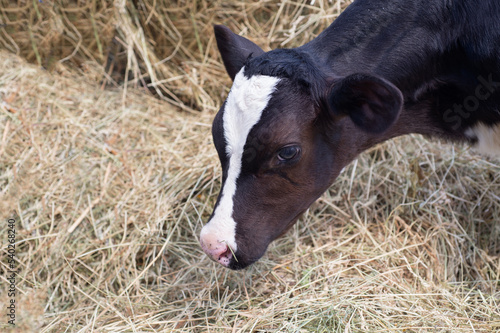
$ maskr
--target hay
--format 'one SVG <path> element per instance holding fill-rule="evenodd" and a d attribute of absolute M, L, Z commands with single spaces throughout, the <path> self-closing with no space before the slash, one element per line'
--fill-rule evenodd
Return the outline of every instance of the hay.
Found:
<path fill-rule="evenodd" d="M 272 2 L 255 3 L 242 1 L 236 2 L 213 1 L 209 2 L 159 0 L 155 1 L 133 1 L 117 0 L 113 2 L 52 0 L 11 2 L 3 0 L 0 4 L 0 46 L 51 71 L 61 63 L 86 72 L 86 62 L 91 61 L 102 66 L 97 78 L 106 85 L 119 86 L 147 87 L 152 93 L 186 111 L 217 110 L 219 106 L 220 87 L 221 71 L 212 31 L 213 24 L 224 22 L 237 31 L 244 31 L 269 49 L 269 43 L 264 34 L 272 35 L 272 46 L 292 46 L 305 41 L 310 36 L 304 32 L 317 33 L 326 27 L 337 14 L 328 14 L 323 6 L 315 7 L 306 4 L 284 3 L 280 5 L 276 15 L 277 5 Z M 292 20 L 292 27 L 285 27 L 284 22 Z M 329 11 L 340 9 L 340 2 Z"/>
<path fill-rule="evenodd" d="M 18 267 L 16 328 L 10 331 L 29 332 L 160 332 L 176 330 L 187 332 L 472 332 L 492 332 L 500 330 L 500 160 L 476 156 L 465 147 L 427 141 L 419 136 L 400 138 L 376 147 L 359 157 L 286 236 L 273 243 L 263 259 L 242 273 L 225 270 L 208 260 L 198 245 L 198 233 L 209 216 L 219 190 L 221 172 L 210 135 L 210 122 L 231 85 L 217 56 L 210 25 L 223 22 L 267 48 L 302 44 L 323 29 L 348 3 L 344 2 L 198 2 L 79 2 L 71 3 L 39 1 L 2 4 L 1 47 L 17 54 L 0 51 L 0 220 L 3 226 L 9 217 L 16 219 Z M 2 228 L 1 280 L 5 282 L 7 232 Z M 1 308 L 9 300 L 6 283 L 0 285 Z M 125 70 L 115 70 L 125 58 Z M 30 22 L 29 29 L 22 28 L 21 22 Z M 1 325 L 8 328 L 3 312 Z"/>

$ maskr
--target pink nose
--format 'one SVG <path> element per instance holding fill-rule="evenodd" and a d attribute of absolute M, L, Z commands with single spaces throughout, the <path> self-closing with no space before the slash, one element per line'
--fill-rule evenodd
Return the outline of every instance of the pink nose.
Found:
<path fill-rule="evenodd" d="M 217 237 L 213 235 L 208 234 L 206 235 L 202 235 L 200 239 L 201 246 L 204 251 L 210 258 L 226 267 L 228 266 L 232 257 L 232 253 L 226 243 L 217 239 Z"/>

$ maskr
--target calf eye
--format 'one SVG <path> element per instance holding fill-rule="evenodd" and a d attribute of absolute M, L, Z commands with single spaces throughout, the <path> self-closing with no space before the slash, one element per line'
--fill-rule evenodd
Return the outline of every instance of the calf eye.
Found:
<path fill-rule="evenodd" d="M 279 160 L 282 161 L 288 161 L 292 159 L 297 156 L 300 150 L 300 148 L 296 146 L 288 146 L 284 147 L 279 150 L 277 155 Z"/>

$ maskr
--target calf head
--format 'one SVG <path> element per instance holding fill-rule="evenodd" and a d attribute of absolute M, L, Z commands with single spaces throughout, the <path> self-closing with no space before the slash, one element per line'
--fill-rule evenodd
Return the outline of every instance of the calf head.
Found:
<path fill-rule="evenodd" d="M 214 142 L 223 170 L 222 188 L 209 222 L 202 229 L 200 239 L 202 248 L 212 259 L 231 269 L 241 269 L 258 260 L 265 252 L 270 243 L 289 229 L 303 212 L 327 189 L 346 165 L 368 144 L 383 135 L 396 122 L 402 106 L 402 94 L 395 86 L 381 78 L 363 74 L 355 74 L 345 77 L 337 77 L 321 64 L 314 63 L 314 56 L 300 49 L 264 51 L 252 42 L 233 33 L 227 27 L 215 26 L 215 33 L 218 47 L 227 71 L 233 82 L 229 95 L 214 120 L 212 132 Z"/>

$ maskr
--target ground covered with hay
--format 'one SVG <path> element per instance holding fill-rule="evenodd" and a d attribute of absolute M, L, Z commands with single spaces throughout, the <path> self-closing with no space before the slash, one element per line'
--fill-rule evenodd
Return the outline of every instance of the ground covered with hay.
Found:
<path fill-rule="evenodd" d="M 466 147 L 428 140 L 418 136 L 399 138 L 362 153 L 286 235 L 272 244 L 264 258 L 245 271 L 227 271 L 209 260 L 198 245 L 198 233 L 209 216 L 220 188 L 221 169 L 210 135 L 211 121 L 231 86 L 216 51 L 210 25 L 222 22 L 266 48 L 299 46 L 325 28 L 348 3 L 344 1 L 253 2 L 143 1 L 86 2 L 44 1 L 2 3 L 0 21 L 0 201 L 1 244 L 0 275 L 1 330 L 21 332 L 311 332 L 500 332 L 500 159 L 480 157 Z M 15 296 L 9 296 L 9 229 L 15 230 Z M 7 305 L 16 300 L 15 327 L 7 323 Z"/>

